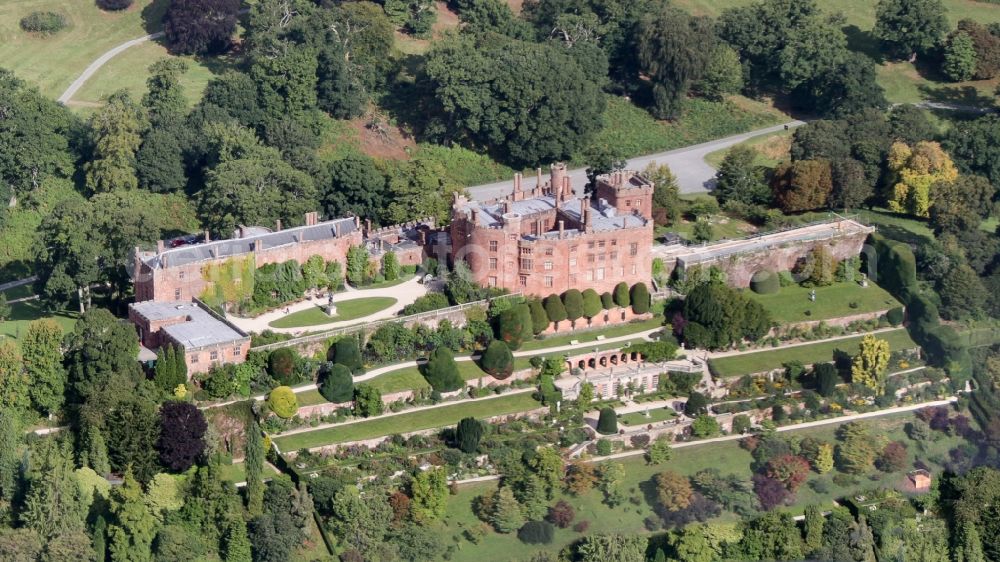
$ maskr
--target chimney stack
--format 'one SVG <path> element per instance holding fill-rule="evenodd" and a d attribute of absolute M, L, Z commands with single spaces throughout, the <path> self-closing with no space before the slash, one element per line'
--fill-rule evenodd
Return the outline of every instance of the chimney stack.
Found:
<path fill-rule="evenodd" d="M 165 244 L 163 240 L 158 240 L 157 243 L 157 254 L 162 253 L 165 249 Z"/>
<path fill-rule="evenodd" d="M 514 180 L 513 197 L 515 201 L 519 201 L 523 199 L 522 186 L 522 174 L 519 172 L 515 173 Z"/>
<path fill-rule="evenodd" d="M 276 231 L 281 231 L 282 229 L 282 221 L 279 219 L 277 219 L 276 222 Z"/>
<path fill-rule="evenodd" d="M 254 252 L 258 252 L 262 250 L 263 248 L 262 244 L 262 240 L 258 239 L 253 242 L 253 248 Z"/>
<path fill-rule="evenodd" d="M 360 229 L 361 225 L 360 221 L 360 217 L 356 216 L 354 217 L 355 227 L 356 229 Z"/>
<path fill-rule="evenodd" d="M 542 168 L 537 166 L 536 171 L 536 188 L 540 191 L 541 191 L 543 186 L 542 179 Z"/>
<path fill-rule="evenodd" d="M 564 220 L 558 220 L 559 239 L 563 239 L 564 235 Z"/>
<path fill-rule="evenodd" d="M 478 217 L 478 209 L 474 208 L 472 208 L 470 212 L 471 216 L 470 219 L 475 227 L 478 223 L 477 219 Z"/>
<path fill-rule="evenodd" d="M 210 233 L 209 230 L 205 230 L 204 233 L 204 242 L 208 243 L 209 242 L 211 241 Z"/>
<path fill-rule="evenodd" d="M 580 209 L 580 216 L 581 228 L 585 222 L 588 208 L 588 201 L 586 197 L 585 197 L 579 200 L 581 204 Z"/>
<path fill-rule="evenodd" d="M 565 185 L 566 167 L 564 163 L 555 163 L 550 166 L 551 174 L 550 186 L 553 192 L 558 191 L 561 187 Z"/>

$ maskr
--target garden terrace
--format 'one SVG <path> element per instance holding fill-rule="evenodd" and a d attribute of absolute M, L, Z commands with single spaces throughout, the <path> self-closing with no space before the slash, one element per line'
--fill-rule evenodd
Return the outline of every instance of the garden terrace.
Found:
<path fill-rule="evenodd" d="M 841 351 L 852 356 L 858 352 L 863 335 L 853 337 L 836 339 L 807 344 L 787 346 L 772 350 L 741 353 L 709 360 L 709 367 L 714 376 L 726 378 L 758 373 L 780 368 L 786 363 L 798 361 L 805 365 L 833 361 L 834 351 Z M 889 342 L 890 350 L 895 351 L 918 348 L 905 329 L 900 329 L 878 332 L 873 335 Z"/>
<path fill-rule="evenodd" d="M 367 420 L 284 436 L 274 437 L 274 441 L 282 451 L 294 451 L 305 448 L 309 449 L 322 446 L 368 439 L 389 435 L 443 427 L 455 424 L 465 417 L 487 418 L 495 416 L 515 414 L 538 408 L 541 404 L 532 397 L 530 393 L 523 392 L 513 395 L 502 395 L 498 397 L 465 401 L 455 404 L 429 408 L 423 410 L 395 415 L 385 415 Z"/>
<path fill-rule="evenodd" d="M 901 305 L 892 295 L 869 280 L 868 287 L 863 287 L 856 282 L 848 281 L 824 287 L 808 288 L 797 285 L 783 287 L 775 294 L 759 294 L 749 291 L 747 295 L 761 304 L 767 309 L 775 323 L 782 324 L 824 320 L 884 311 Z M 815 291 L 816 300 L 811 302 L 809 295 L 811 291 Z"/>

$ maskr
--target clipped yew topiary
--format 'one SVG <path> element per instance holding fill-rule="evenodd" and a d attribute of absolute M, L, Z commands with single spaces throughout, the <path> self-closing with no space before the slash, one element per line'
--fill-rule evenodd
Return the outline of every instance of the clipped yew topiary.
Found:
<path fill-rule="evenodd" d="M 750 281 L 750 289 L 757 294 L 772 294 L 777 293 L 780 289 L 780 280 L 777 274 L 769 270 L 760 270 L 753 275 Z"/>
<path fill-rule="evenodd" d="M 562 296 L 562 300 L 569 320 L 574 321 L 578 319 L 584 315 L 584 305 L 582 292 L 576 289 L 568 289 Z"/>
<path fill-rule="evenodd" d="M 353 399 L 354 391 L 354 387 L 352 374 L 349 368 L 339 363 L 335 363 L 324 367 L 320 374 L 319 393 L 331 403 L 339 403 L 348 402 Z"/>
<path fill-rule="evenodd" d="M 550 325 L 550 321 L 545 309 L 540 299 L 536 298 L 528 302 L 532 323 L 532 331 L 535 336 L 543 332 Z"/>
<path fill-rule="evenodd" d="M 460 374 L 452 352 L 449 348 L 441 346 L 432 351 L 424 368 L 424 375 L 427 381 L 435 391 L 442 393 L 457 390 L 463 386 L 464 381 Z"/>
<path fill-rule="evenodd" d="M 583 302 L 583 315 L 588 319 L 596 317 L 603 309 L 601 303 L 600 295 L 593 288 L 588 288 L 582 292 Z"/>
<path fill-rule="evenodd" d="M 533 335 L 533 322 L 531 312 L 527 303 L 521 303 L 501 312 L 497 318 L 497 338 L 502 340 L 512 349 L 518 349 L 525 340 L 530 339 Z"/>
<path fill-rule="evenodd" d="M 546 521 L 529 521 L 520 528 L 517 533 L 518 539 L 526 544 L 548 544 L 552 542 L 554 535 L 554 526 L 550 523 Z"/>
<path fill-rule="evenodd" d="M 544 306 L 548 319 L 554 323 L 561 322 L 567 319 L 567 311 L 561 299 L 558 295 L 550 295 L 544 299 Z"/>
<path fill-rule="evenodd" d="M 509 377 L 513 373 L 514 358 L 510 349 L 502 340 L 492 340 L 483 354 L 480 360 L 480 365 L 485 372 L 497 379 L 503 380 Z"/>
<path fill-rule="evenodd" d="M 273 389 L 268 396 L 267 403 L 271 411 L 278 416 L 284 419 L 292 418 L 296 413 L 298 408 L 296 395 L 291 388 L 287 386 L 280 386 Z"/>
<path fill-rule="evenodd" d="M 639 314 L 643 314 L 649 312 L 651 305 L 651 298 L 647 287 L 644 283 L 640 282 L 632 286 L 630 294 L 631 305 L 634 313 Z"/>
<path fill-rule="evenodd" d="M 344 366 L 348 368 L 353 375 L 364 374 L 364 366 L 358 340 L 355 336 L 346 336 L 335 342 L 331 347 L 328 353 L 328 359 L 333 362 Z"/>
<path fill-rule="evenodd" d="M 614 434 L 618 432 L 617 416 L 614 410 L 610 407 L 601 409 L 597 425 L 597 431 L 602 434 L 606 435 L 610 434 Z"/>
<path fill-rule="evenodd" d="M 631 303 L 629 287 L 625 282 L 620 282 L 615 286 L 613 295 L 614 303 L 620 307 L 628 307 Z"/>
<path fill-rule="evenodd" d="M 615 307 L 613 296 L 610 292 L 605 292 L 600 296 L 603 309 L 608 310 Z"/>

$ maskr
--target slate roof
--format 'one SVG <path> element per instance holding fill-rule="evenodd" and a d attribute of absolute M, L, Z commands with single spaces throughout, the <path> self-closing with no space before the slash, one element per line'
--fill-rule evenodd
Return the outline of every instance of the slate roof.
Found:
<path fill-rule="evenodd" d="M 160 328 L 165 334 L 188 350 L 248 339 L 245 335 L 190 301 L 145 301 L 129 305 L 132 309 L 149 321 L 154 322 L 182 318 L 186 318 L 186 321 Z"/>
<path fill-rule="evenodd" d="M 179 266 L 204 261 L 237 256 L 252 253 L 255 242 L 260 241 L 263 249 L 273 248 L 308 241 L 330 240 L 345 236 L 357 230 L 354 218 L 348 217 L 319 223 L 315 225 L 290 228 L 275 232 L 264 232 L 240 238 L 229 239 L 168 249 L 158 254 L 151 254 L 144 258 L 145 263 L 153 269 Z"/>

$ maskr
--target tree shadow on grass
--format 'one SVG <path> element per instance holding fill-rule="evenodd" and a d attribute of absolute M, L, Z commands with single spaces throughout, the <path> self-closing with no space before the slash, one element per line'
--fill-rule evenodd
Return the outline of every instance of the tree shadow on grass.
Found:
<path fill-rule="evenodd" d="M 871 32 L 862 30 L 857 25 L 849 25 L 841 28 L 846 37 L 849 49 L 856 52 L 862 53 L 869 57 L 875 62 L 879 64 L 884 63 L 884 57 L 879 47 L 879 40 L 872 36 Z"/>
<path fill-rule="evenodd" d="M 987 108 L 993 105 L 995 97 L 986 95 L 973 86 L 941 86 L 935 87 L 921 84 L 918 88 L 924 98 L 928 101 L 954 105 L 960 108 Z"/>

